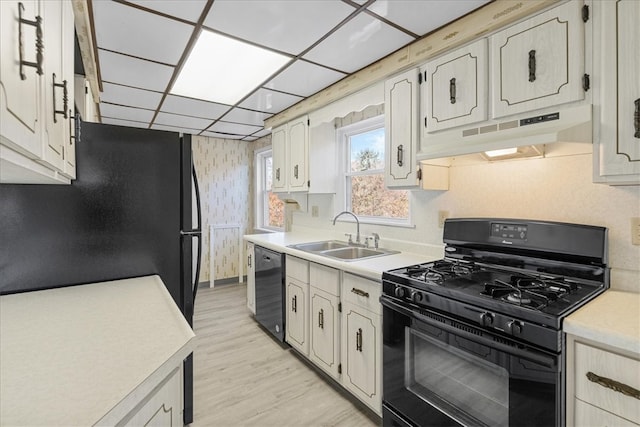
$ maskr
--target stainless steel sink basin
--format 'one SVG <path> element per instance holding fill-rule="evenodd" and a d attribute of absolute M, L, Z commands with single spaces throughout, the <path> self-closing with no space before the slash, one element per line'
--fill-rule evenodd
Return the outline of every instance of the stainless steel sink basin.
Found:
<path fill-rule="evenodd" d="M 307 252 L 315 253 L 315 254 L 348 262 L 398 253 L 398 251 L 392 251 L 384 249 L 378 249 L 356 246 L 352 246 L 347 243 L 333 240 L 331 241 L 325 241 L 291 245 L 289 247 Z"/>

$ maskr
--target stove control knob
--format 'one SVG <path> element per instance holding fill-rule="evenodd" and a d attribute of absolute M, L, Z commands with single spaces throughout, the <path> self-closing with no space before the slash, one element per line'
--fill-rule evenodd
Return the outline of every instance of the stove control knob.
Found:
<path fill-rule="evenodd" d="M 394 291 L 394 295 L 399 298 L 402 298 L 406 296 L 406 289 L 400 286 L 396 286 L 395 290 Z"/>
<path fill-rule="evenodd" d="M 494 318 L 493 314 L 492 314 L 488 312 L 485 312 L 480 314 L 480 322 L 482 326 L 491 326 L 493 323 Z"/>
<path fill-rule="evenodd" d="M 421 292 L 417 291 L 412 291 L 411 294 L 411 300 L 415 303 L 419 303 L 423 301 L 423 296 Z"/>
<path fill-rule="evenodd" d="M 506 324 L 508 332 L 512 335 L 519 335 L 522 333 L 523 325 L 520 321 L 514 320 L 511 321 Z"/>

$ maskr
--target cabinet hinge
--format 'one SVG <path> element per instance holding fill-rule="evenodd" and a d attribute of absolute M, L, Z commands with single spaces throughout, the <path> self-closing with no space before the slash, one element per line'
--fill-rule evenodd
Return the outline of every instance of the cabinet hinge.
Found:
<path fill-rule="evenodd" d="M 590 75 L 585 73 L 582 80 L 583 86 L 584 91 L 588 91 L 590 88 Z"/>
<path fill-rule="evenodd" d="M 342 372 L 342 367 L 340 363 L 338 366 L 338 373 L 341 374 Z"/>
<path fill-rule="evenodd" d="M 310 126 L 310 119 L 307 119 L 307 125 Z"/>
<path fill-rule="evenodd" d="M 422 170 L 419 168 L 417 171 L 417 180 L 421 181 L 422 179 Z"/>
<path fill-rule="evenodd" d="M 340 303 L 342 302 L 338 303 L 338 312 L 342 312 L 342 303 Z"/>
<path fill-rule="evenodd" d="M 310 188 L 310 180 L 308 180 L 307 184 L 307 188 Z"/>
<path fill-rule="evenodd" d="M 582 21 L 586 23 L 589 19 L 589 7 L 588 5 L 584 5 L 582 9 Z"/>
<path fill-rule="evenodd" d="M 423 80 L 423 74 L 421 73 L 419 73 L 418 79 L 418 83 L 421 84 L 422 84 Z"/>
<path fill-rule="evenodd" d="M 427 125 L 427 118 L 425 115 L 424 120 L 424 126 L 426 129 Z"/>

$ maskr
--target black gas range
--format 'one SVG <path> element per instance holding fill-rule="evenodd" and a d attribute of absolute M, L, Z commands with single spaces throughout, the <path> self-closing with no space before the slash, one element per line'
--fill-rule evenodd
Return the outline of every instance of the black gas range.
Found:
<path fill-rule="evenodd" d="M 383 272 L 383 392 L 385 425 L 551 425 L 563 425 L 563 401 L 562 357 L 563 345 L 562 322 L 566 316 L 609 288 L 606 229 L 602 227 L 554 222 L 483 218 L 446 220 L 444 229 L 445 259 Z"/>

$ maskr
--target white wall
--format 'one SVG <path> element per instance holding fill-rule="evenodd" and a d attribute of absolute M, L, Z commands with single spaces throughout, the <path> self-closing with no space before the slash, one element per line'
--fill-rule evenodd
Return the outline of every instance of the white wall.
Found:
<path fill-rule="evenodd" d="M 450 167 L 450 191 L 412 191 L 411 200 L 415 228 L 410 229 L 366 225 L 362 226 L 363 232 L 379 232 L 383 244 L 385 237 L 421 243 L 442 244 L 442 229 L 437 226 L 438 210 L 448 210 L 451 217 L 499 217 L 559 221 L 608 227 L 609 264 L 612 268 L 612 287 L 640 292 L 640 246 L 631 245 L 630 217 L 640 217 L 640 186 L 628 186 L 616 187 L 592 183 L 592 154 L 583 154 L 563 157 L 495 162 Z M 318 205 L 320 214 L 316 219 L 309 213 L 295 213 L 294 225 L 314 227 L 333 227 L 330 221 L 333 215 L 333 196 L 310 195 L 309 206 Z M 353 224 L 338 223 L 335 227 L 340 230 L 353 231 Z"/>

